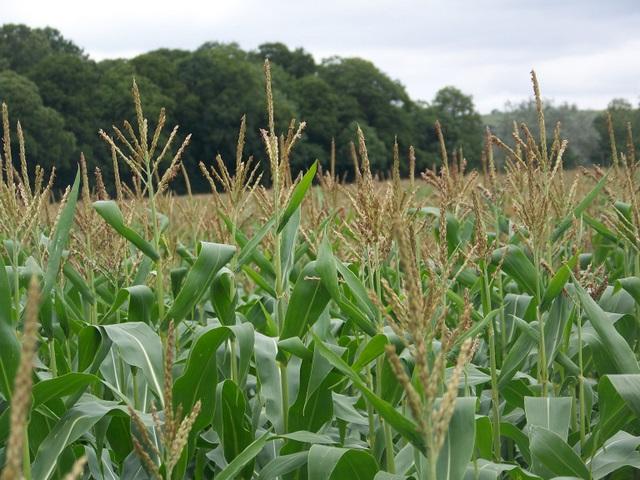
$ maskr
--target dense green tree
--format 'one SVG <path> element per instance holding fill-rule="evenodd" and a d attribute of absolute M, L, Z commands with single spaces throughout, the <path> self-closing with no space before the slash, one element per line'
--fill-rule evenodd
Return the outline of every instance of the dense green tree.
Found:
<path fill-rule="evenodd" d="M 437 119 L 436 111 L 424 102 L 418 102 L 415 109 L 412 111 L 410 123 L 412 127 L 413 139 L 412 144 L 414 145 L 416 157 L 416 169 L 423 172 L 425 169 L 432 168 L 440 162 L 440 158 L 438 142 L 434 126 Z M 401 172 L 406 174 L 407 170 L 407 165 L 404 161 L 401 165 Z"/>
<path fill-rule="evenodd" d="M 140 76 L 145 77 L 150 80 L 161 89 L 163 94 L 173 99 L 178 99 L 182 97 L 187 93 L 185 84 L 180 81 L 178 73 L 178 65 L 181 60 L 187 58 L 191 55 L 190 51 L 173 49 L 160 49 L 136 56 L 130 62 L 134 69 L 136 76 Z"/>
<path fill-rule="evenodd" d="M 60 113 L 65 120 L 65 128 L 74 133 L 80 150 L 89 158 L 94 157 L 97 140 L 96 134 L 98 117 L 95 106 L 95 100 L 100 84 L 99 69 L 95 62 L 72 54 L 64 53 L 48 55 L 35 65 L 30 73 L 30 77 L 37 85 L 44 104 Z"/>
<path fill-rule="evenodd" d="M 294 93 L 300 119 L 307 123 L 304 140 L 296 150 L 295 165 L 298 169 L 304 165 L 297 165 L 297 160 L 314 157 L 320 159 L 324 165 L 328 165 L 329 161 L 331 140 L 340 132 L 340 126 L 338 118 L 338 113 L 340 109 L 339 97 L 326 81 L 315 75 L 308 75 L 296 80 Z"/>
<path fill-rule="evenodd" d="M 334 90 L 340 98 L 341 112 L 341 120 L 349 119 L 362 120 L 378 130 L 382 140 L 388 143 L 392 142 L 396 132 L 401 132 L 406 125 L 403 113 L 409 111 L 413 104 L 402 84 L 391 79 L 377 68 L 371 62 L 357 58 L 347 58 L 333 57 L 322 62 L 319 74 Z"/>
<path fill-rule="evenodd" d="M 262 120 L 263 106 L 261 72 L 259 66 L 246 61 L 246 54 L 235 45 L 205 44 L 191 55 L 181 60 L 178 69 L 180 82 L 185 85 L 187 94 L 176 105 L 175 115 L 179 118 L 183 129 L 193 135 L 194 139 L 185 162 L 191 171 L 196 171 L 197 162 L 211 163 L 218 152 L 229 163 L 233 160 L 238 128 L 242 115 L 247 114 L 248 136 L 245 150 L 251 154 L 260 148 L 259 139 L 255 133 L 258 128 L 266 125 Z M 201 177 L 198 173 L 193 183 L 198 184 Z"/>
<path fill-rule="evenodd" d="M 278 65 L 292 76 L 297 78 L 312 74 L 316 71 L 316 65 L 313 56 L 301 48 L 290 50 L 284 43 L 274 42 L 261 44 L 258 48 L 252 55 L 255 60 L 262 61 L 267 58 L 276 65 Z"/>
<path fill-rule="evenodd" d="M 162 90 L 152 81 L 141 75 L 135 75 L 135 71 L 130 61 L 120 59 L 99 62 L 98 67 L 100 82 L 98 88 L 94 89 L 93 108 L 95 112 L 95 119 L 91 124 L 95 129 L 94 157 L 88 159 L 91 166 L 98 166 L 102 169 L 107 181 L 111 178 L 112 170 L 111 153 L 106 145 L 98 136 L 98 129 L 109 131 L 112 124 L 122 128 L 123 121 L 127 120 L 137 128 L 134 105 L 132 99 L 132 81 L 134 77 L 139 87 L 145 115 L 149 121 L 149 132 L 154 130 L 160 110 L 164 107 L 170 112 L 175 111 L 176 105 L 173 99 L 163 94 Z M 171 116 L 168 121 L 169 125 L 175 124 L 175 116 Z"/>
<path fill-rule="evenodd" d="M 46 167 L 54 164 L 61 167 L 65 184 L 72 171 L 69 161 L 58 158 L 64 153 L 69 158 L 76 158 L 83 150 L 92 168 L 99 165 L 108 184 L 111 178 L 112 164 L 109 150 L 98 135 L 98 130 L 136 120 L 130 88 L 134 77 L 139 85 L 146 114 L 153 130 L 160 107 L 167 107 L 167 126 L 180 125 L 180 137 L 192 132 L 192 141 L 183 159 L 195 190 L 208 188 L 197 167 L 199 161 L 211 162 L 218 153 L 233 170 L 239 122 L 244 114 L 247 118 L 245 156 L 252 155 L 263 164 L 264 180 L 268 182 L 268 164 L 265 157 L 260 131 L 268 126 L 263 67 L 265 57 L 271 60 L 277 132 L 286 132 L 291 118 L 307 122 L 304 137 L 291 156 L 292 174 L 296 174 L 318 159 L 328 166 L 331 141 L 336 140 L 338 174 L 353 175 L 349 143 L 356 140 L 357 124 L 365 131 L 372 167 L 386 174 L 390 168 L 392 145 L 397 137 L 405 159 L 408 145 L 415 145 L 419 170 L 439 163 L 438 148 L 433 127 L 435 120 L 440 119 L 447 133 L 447 140 L 451 147 L 463 145 L 469 159 L 475 162 L 482 132 L 471 99 L 455 89 L 443 89 L 430 104 L 412 101 L 403 86 L 364 59 L 332 57 L 317 65 L 312 55 L 301 48 L 291 49 L 281 43 L 265 43 L 253 51 L 245 51 L 236 44 L 206 43 L 195 51 L 160 49 L 139 55 L 129 60 L 120 59 L 95 62 L 83 54 L 82 50 L 53 29 L 32 29 L 23 25 L 0 26 L 0 71 L 11 88 L 1 93 L 23 115 L 35 158 Z M 19 98 L 28 98 L 35 107 L 30 113 Z M 407 161 L 402 161 L 402 172 L 407 173 Z M 45 153 L 43 145 L 52 144 Z"/>
<path fill-rule="evenodd" d="M 560 133 L 562 138 L 569 139 L 569 143 L 563 157 L 566 166 L 584 165 L 595 162 L 601 163 L 601 152 L 599 143 L 599 135 L 594 126 L 594 120 L 599 113 L 592 110 L 579 110 L 576 105 L 565 103 L 556 105 L 552 100 L 543 100 L 548 142 L 550 147 L 553 140 L 553 131 L 559 122 L 561 127 Z M 484 117 L 484 121 L 491 129 L 493 133 L 509 144 L 513 144 L 512 135 L 514 121 L 519 125 L 525 123 L 537 133 L 538 118 L 535 100 L 532 99 L 518 103 L 507 103 L 502 111 L 495 110 L 490 114 Z M 499 159 L 503 159 L 503 152 L 497 151 L 496 154 Z"/>
<path fill-rule="evenodd" d="M 431 104 L 437 119 L 441 123 L 448 152 L 451 153 L 462 146 L 466 160 L 472 165 L 478 165 L 480 159 L 483 139 L 482 120 L 476 110 L 471 96 L 466 95 L 457 88 L 449 86 L 439 90 L 435 96 Z"/>
<path fill-rule="evenodd" d="M 7 24 L 0 27 L 0 56 L 10 69 L 22 74 L 27 73 L 41 61 L 49 55 L 56 53 L 66 53 L 78 56 L 83 56 L 82 50 L 70 41 L 64 38 L 58 30 L 49 27 L 33 29 L 25 25 Z"/>
<path fill-rule="evenodd" d="M 16 124 L 19 120 L 23 128 L 26 146 L 30 165 L 40 164 L 48 169 L 55 166 L 58 172 L 57 177 L 68 183 L 71 177 L 71 172 L 77 160 L 75 138 L 73 134 L 65 130 L 65 121 L 61 114 L 44 105 L 36 84 L 27 78 L 9 70 L 0 71 L 0 101 L 10 106 L 10 115 L 12 131 L 16 133 Z M 17 141 L 14 141 L 15 152 L 13 156 L 17 162 Z"/>
<path fill-rule="evenodd" d="M 618 153 L 627 153 L 628 135 L 628 125 L 630 125 L 634 139 L 634 145 L 636 152 L 640 151 L 640 107 L 634 108 L 630 102 L 625 99 L 613 99 L 609 104 L 606 112 L 601 112 L 594 120 L 593 125 L 599 135 L 599 147 L 598 152 L 600 156 L 598 163 L 611 164 L 611 145 L 607 115 L 607 111 L 611 116 L 611 122 L 615 139 L 616 146 Z"/>

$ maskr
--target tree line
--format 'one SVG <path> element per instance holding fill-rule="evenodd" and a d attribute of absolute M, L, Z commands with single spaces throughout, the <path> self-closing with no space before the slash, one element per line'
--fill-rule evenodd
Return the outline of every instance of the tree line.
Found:
<path fill-rule="evenodd" d="M 111 153 L 96 132 L 135 117 L 130 93 L 132 78 L 136 78 L 150 123 L 161 107 L 166 107 L 168 125 L 179 124 L 181 135 L 192 134 L 192 141 L 183 159 L 195 191 L 208 188 L 197 169 L 198 162 L 210 163 L 218 153 L 231 167 L 235 160 L 236 139 L 241 117 L 246 114 L 247 133 L 245 150 L 259 162 L 265 162 L 259 131 L 267 124 L 263 71 L 264 58 L 272 60 L 273 91 L 279 131 L 285 131 L 290 118 L 307 122 L 304 138 L 291 158 L 293 174 L 317 160 L 328 166 L 332 139 L 336 146 L 336 174 L 348 176 L 353 171 L 349 145 L 355 138 L 357 124 L 364 131 L 373 168 L 384 173 L 390 169 L 395 138 L 404 152 L 410 144 L 415 147 L 417 169 L 425 169 L 439 163 L 439 148 L 434 126 L 436 119 L 442 124 L 448 152 L 462 148 L 469 163 L 478 166 L 481 156 L 485 123 L 501 134 L 507 135 L 513 121 L 529 120 L 533 106 L 527 103 L 483 117 L 476 111 L 472 98 L 450 85 L 438 91 L 429 103 L 410 98 L 404 86 L 381 71 L 372 62 L 359 58 L 331 57 L 318 62 L 302 48 L 291 49 L 282 43 L 267 43 L 247 52 L 234 43 L 207 42 L 195 50 L 159 49 L 128 59 L 92 60 L 84 51 L 53 28 L 31 28 L 25 25 L 7 24 L 0 27 L 0 100 L 9 104 L 12 125 L 19 119 L 24 129 L 28 154 L 32 164 L 37 163 L 46 168 L 56 167 L 59 185 L 70 183 L 79 154 L 83 151 L 89 165 L 100 167 L 107 182 L 112 177 Z M 603 162 L 606 157 L 608 137 L 602 112 L 583 112 L 569 105 L 549 106 L 549 115 L 569 125 L 579 139 L 569 147 L 574 163 Z M 640 123 L 639 109 L 619 100 L 614 105 L 620 112 L 615 123 L 623 146 L 626 121 Z"/>

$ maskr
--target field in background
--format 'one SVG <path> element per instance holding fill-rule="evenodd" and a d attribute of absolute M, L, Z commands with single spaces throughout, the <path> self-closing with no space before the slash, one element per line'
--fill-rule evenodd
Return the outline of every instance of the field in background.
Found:
<path fill-rule="evenodd" d="M 0 213 L 0 479 L 99 478 L 325 480 L 635 478 L 640 467 L 640 282 L 638 173 L 631 128 L 626 151 L 612 149 L 612 168 L 565 172 L 562 159 L 568 145 L 559 132 L 548 132 L 535 76 L 537 125 L 518 127 L 508 142 L 486 132 L 481 172 L 468 170 L 461 155 L 450 153 L 437 123 L 441 162 L 438 170 L 417 171 L 413 151 L 402 152 L 395 145 L 390 179 L 375 180 L 365 136 L 359 128 L 352 154 L 356 182 L 344 186 L 335 175 L 334 162 L 322 173 L 317 163 L 294 179 L 288 159 L 301 140 L 304 127 L 293 122 L 285 134 L 276 135 L 270 71 L 265 64 L 268 123 L 262 134 L 272 188 L 261 187 L 261 174 L 244 153 L 245 121 L 241 125 L 232 172 L 222 160 L 200 167 L 212 194 L 173 196 L 170 183 L 185 173 L 180 157 L 190 141 L 163 134 L 164 111 L 150 129 L 135 82 L 133 86 L 135 121 L 101 135 L 112 155 L 116 195 L 109 196 L 100 171 L 90 176 L 83 158 L 74 181 L 57 204 L 51 206 L 49 173 L 29 165 L 20 129 L 13 132 L 4 106 Z M 506 158 L 505 170 L 498 171 L 494 155 L 500 150 Z"/>

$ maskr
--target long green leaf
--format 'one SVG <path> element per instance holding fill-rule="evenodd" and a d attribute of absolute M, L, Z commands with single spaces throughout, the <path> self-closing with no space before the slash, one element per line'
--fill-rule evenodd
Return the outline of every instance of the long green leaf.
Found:
<path fill-rule="evenodd" d="M 220 327 L 207 330 L 200 334 L 194 341 L 190 349 L 185 368 L 181 376 L 174 381 L 173 394 L 175 406 L 182 406 L 182 412 L 190 412 L 199 399 L 201 403 L 201 412 L 194 422 L 193 431 L 198 432 L 213 421 L 216 399 L 214 386 L 217 382 L 217 361 L 216 352 L 219 346 L 232 335 L 232 331 L 227 327 Z"/>
<path fill-rule="evenodd" d="M 542 427 L 557 434 L 561 438 L 566 441 L 567 439 L 571 417 L 572 401 L 572 397 L 525 397 L 525 410 L 528 428 L 538 427 Z"/>
<path fill-rule="evenodd" d="M 332 365 L 350 379 L 355 387 L 362 392 L 367 399 L 389 424 L 393 428 L 420 450 L 424 452 L 425 447 L 422 436 L 418 433 L 416 425 L 410 420 L 401 414 L 390 404 L 371 391 L 357 373 L 352 370 L 350 366 L 339 357 L 316 336 L 314 334 L 315 346 Z"/>
<path fill-rule="evenodd" d="M 82 400 L 64 414 L 47 435 L 41 443 L 32 466 L 32 478 L 40 480 L 47 480 L 52 476 L 59 461 L 62 453 L 65 448 L 90 430 L 101 418 L 113 412 L 126 416 L 126 408 L 115 402 L 104 401 L 90 396 L 85 396 Z"/>
<path fill-rule="evenodd" d="M 363 450 L 349 449 L 320 445 L 313 445 L 309 451 L 308 460 L 308 480 L 338 480 L 342 479 L 365 480 L 373 480 L 379 468 L 374 458 L 367 452 Z"/>
<path fill-rule="evenodd" d="M 93 206 L 97 213 L 113 228 L 123 237 L 130 242 L 151 259 L 158 262 L 160 255 L 149 242 L 144 239 L 140 234 L 125 224 L 124 218 L 116 202 L 111 200 L 101 200 L 94 202 Z"/>
<path fill-rule="evenodd" d="M 618 332 L 606 313 L 602 309 L 581 286 L 575 283 L 575 291 L 580 302 L 591 324 L 597 332 L 598 336 L 604 347 L 604 352 L 610 359 L 619 374 L 636 374 L 640 373 L 640 369 L 634 353 L 622 335 Z"/>
<path fill-rule="evenodd" d="M 508 245 L 498 249 L 493 252 L 491 261 L 495 265 L 502 265 L 502 269 L 512 278 L 515 280 L 518 285 L 528 293 L 535 296 L 537 291 L 538 272 L 531 261 L 525 254 L 521 248 L 515 245 Z"/>
<path fill-rule="evenodd" d="M 330 299 L 330 295 L 323 283 L 317 276 L 316 265 L 316 261 L 312 261 L 305 266 L 300 274 L 292 292 L 280 337 L 281 340 L 296 336 L 303 337 L 306 332 L 318 319 L 326 307 Z"/>
<path fill-rule="evenodd" d="M 300 205 L 316 174 L 318 165 L 318 161 L 316 160 L 302 178 L 295 188 L 290 198 L 289 202 L 282 213 L 278 226 L 277 231 L 281 232 L 288 222 L 290 218 Z"/>
<path fill-rule="evenodd" d="M 16 336 L 15 329 L 12 320 L 12 299 L 10 286 L 2 255 L 0 255 L 0 392 L 8 399 L 10 399 L 14 381 L 20 358 L 20 346 Z"/>
<path fill-rule="evenodd" d="M 594 200 L 606 184 L 609 173 L 608 171 L 597 183 L 593 188 L 580 202 L 574 209 L 573 212 L 563 219 L 554 230 L 551 236 L 551 241 L 556 242 L 567 230 L 571 225 L 574 218 L 579 218 Z"/>
<path fill-rule="evenodd" d="M 235 247 L 230 245 L 220 244 L 208 242 L 200 242 L 198 248 L 197 257 L 193 265 L 189 271 L 180 291 L 169 311 L 166 313 L 166 319 L 172 319 L 176 322 L 181 321 L 193 308 L 209 288 L 216 274 L 223 266 L 227 264 L 235 252 Z"/>
<path fill-rule="evenodd" d="M 107 325 L 101 327 L 117 347 L 122 359 L 128 364 L 140 368 L 149 382 L 151 389 L 155 392 L 159 399 L 162 399 L 163 372 L 162 359 L 162 345 L 159 337 L 147 324 L 138 322 L 130 322 L 121 324 Z"/>
<path fill-rule="evenodd" d="M 578 455 L 573 450 L 560 436 L 553 432 L 544 428 L 538 427 L 533 427 L 530 434 L 530 443 L 531 453 L 534 458 L 539 461 L 542 466 L 557 476 L 571 476 L 587 480 L 591 478 L 589 471 Z"/>
<path fill-rule="evenodd" d="M 247 465 L 251 463 L 264 447 L 268 441 L 270 433 L 266 432 L 249 445 L 238 455 L 233 459 L 223 471 L 216 475 L 216 480 L 234 480 L 240 478 L 238 476 L 242 470 L 246 468 Z"/>
<path fill-rule="evenodd" d="M 460 480 L 464 477 L 467 465 L 471 459 L 473 454 L 475 438 L 475 413 L 477 398 L 475 397 L 456 398 L 454 410 L 448 429 L 446 438 L 441 451 L 438 457 L 437 466 L 437 478 L 444 480 Z"/>

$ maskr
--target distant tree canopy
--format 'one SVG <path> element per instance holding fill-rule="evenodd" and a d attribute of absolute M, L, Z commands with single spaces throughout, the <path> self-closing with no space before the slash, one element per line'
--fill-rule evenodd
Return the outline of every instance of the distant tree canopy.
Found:
<path fill-rule="evenodd" d="M 611 116 L 611 126 L 614 134 L 617 152 L 624 153 L 629 157 L 629 144 L 632 142 L 636 152 L 640 152 L 640 107 L 635 108 L 625 99 L 617 99 L 611 101 L 608 106 L 608 112 Z M 601 152 L 601 156 L 608 159 L 611 158 L 611 153 L 609 137 L 609 128 L 607 116 L 607 112 L 601 112 L 596 118 L 594 122 L 594 126 L 601 138 L 606 139 L 606 142 L 602 142 Z"/>
<path fill-rule="evenodd" d="M 349 149 L 359 125 L 366 134 L 372 165 L 383 174 L 390 170 L 392 146 L 396 137 L 403 152 L 411 145 L 415 147 L 418 169 L 440 164 L 438 142 L 434 129 L 436 119 L 442 124 L 449 153 L 462 148 L 470 166 L 478 166 L 481 154 L 484 122 L 488 122 L 500 136 L 509 138 L 513 120 L 535 123 L 535 107 L 527 102 L 482 118 L 475 109 L 472 98 L 454 87 L 441 88 L 430 102 L 412 100 L 404 87 L 365 59 L 333 57 L 318 62 L 302 48 L 291 49 L 282 43 L 266 43 L 251 51 L 245 51 L 236 44 L 207 42 L 194 51 L 161 49 L 145 53 L 134 58 L 94 61 L 54 28 L 33 29 L 23 25 L 6 24 L 0 27 L 0 100 L 8 104 L 13 125 L 19 119 L 24 128 L 30 162 L 57 169 L 59 186 L 71 181 L 80 152 L 84 153 L 90 165 L 101 168 L 106 181 L 110 181 L 112 169 L 110 151 L 98 135 L 98 131 L 134 118 L 134 109 L 130 93 L 133 77 L 139 85 L 147 117 L 152 125 L 161 107 L 166 107 L 169 125 L 180 125 L 180 135 L 190 133 L 194 136 L 183 160 L 195 191 L 208 188 L 197 169 L 198 162 L 210 163 L 218 153 L 231 165 L 234 160 L 238 129 L 242 115 L 247 115 L 247 135 L 245 152 L 261 162 L 266 161 L 258 130 L 267 124 L 263 64 L 265 57 L 271 60 L 278 131 L 285 131 L 291 118 L 307 122 L 307 128 L 291 159 L 294 175 L 317 159 L 328 165 L 332 138 L 336 143 L 338 174 L 350 177 L 353 169 Z M 549 129 L 559 119 L 572 142 L 568 154 L 575 163 L 606 162 L 609 149 L 603 113 L 584 112 L 567 105 L 547 108 Z M 612 104 L 616 118 L 614 124 L 618 141 L 624 149 L 626 122 L 639 123 L 638 108 L 618 102 Z M 406 173 L 408 165 L 405 161 L 400 169 Z"/>
<path fill-rule="evenodd" d="M 627 152 L 628 124 L 633 132 L 638 132 L 633 139 L 636 150 L 640 150 L 640 107 L 634 107 L 626 99 L 614 99 L 609 103 L 607 111 L 587 110 L 580 110 L 576 106 L 565 103 L 556 105 L 550 100 L 543 101 L 549 148 L 553 140 L 551 134 L 558 125 L 561 138 L 568 140 L 568 145 L 563 157 L 565 165 L 570 166 L 588 165 L 592 164 L 611 165 L 611 153 L 608 129 L 607 114 L 611 114 L 612 124 L 618 152 Z M 511 139 L 515 121 L 518 126 L 525 122 L 537 132 L 537 114 L 535 102 L 531 100 L 514 104 L 508 103 L 503 111 L 494 110 L 491 114 L 484 116 L 484 122 L 491 128 L 492 133 L 503 139 Z"/>
<path fill-rule="evenodd" d="M 550 149 L 553 139 L 552 133 L 559 123 L 560 129 L 560 137 L 569 141 L 568 146 L 563 156 L 564 163 L 568 166 L 586 165 L 594 163 L 603 164 L 608 163 L 608 158 L 603 156 L 602 143 L 606 136 L 601 139 L 594 123 L 600 112 L 593 110 L 579 110 L 575 105 L 563 104 L 555 105 L 551 100 L 545 100 L 543 104 L 548 140 Z M 538 120 L 535 100 L 528 100 L 516 104 L 508 103 L 503 111 L 495 111 L 484 117 L 485 121 L 495 135 L 506 140 L 512 140 L 512 133 L 514 129 L 514 122 L 519 126 L 523 123 L 527 124 L 533 132 L 537 132 Z"/>
<path fill-rule="evenodd" d="M 140 88 L 146 113 L 152 124 L 161 107 L 166 107 L 169 125 L 178 124 L 182 135 L 192 132 L 192 140 L 184 159 L 195 190 L 207 188 L 197 169 L 198 161 L 211 162 L 218 152 L 230 165 L 234 159 L 238 128 L 243 114 L 247 116 L 247 139 L 245 151 L 260 161 L 265 161 L 258 130 L 267 124 L 263 64 L 265 58 L 271 59 L 278 131 L 285 131 L 291 117 L 308 123 L 303 139 L 291 158 L 294 173 L 309 166 L 316 158 L 328 165 L 331 141 L 335 139 L 337 151 L 337 174 L 351 176 L 353 169 L 348 144 L 354 140 L 358 124 L 366 132 L 372 165 L 384 174 L 390 169 L 392 146 L 396 137 L 404 152 L 410 144 L 415 147 L 419 169 L 439 164 L 439 157 L 433 122 L 439 118 L 447 133 L 448 147 L 463 146 L 470 163 L 478 163 L 483 124 L 470 97 L 449 86 L 438 93 L 432 103 L 417 102 L 411 99 L 402 85 L 382 72 L 371 62 L 358 58 L 333 57 L 317 63 L 311 54 L 301 48 L 291 49 L 281 43 L 265 43 L 253 51 L 244 51 L 237 44 L 206 43 L 194 51 L 160 49 L 129 59 L 94 61 L 54 28 L 33 29 L 23 25 L 0 26 L 0 100 L 8 104 L 12 123 L 20 119 L 25 130 L 30 161 L 47 168 L 56 167 L 60 184 L 69 183 L 81 151 L 90 164 L 101 168 L 108 182 L 112 170 L 110 152 L 96 132 L 135 116 L 130 91 L 134 76 Z"/>

